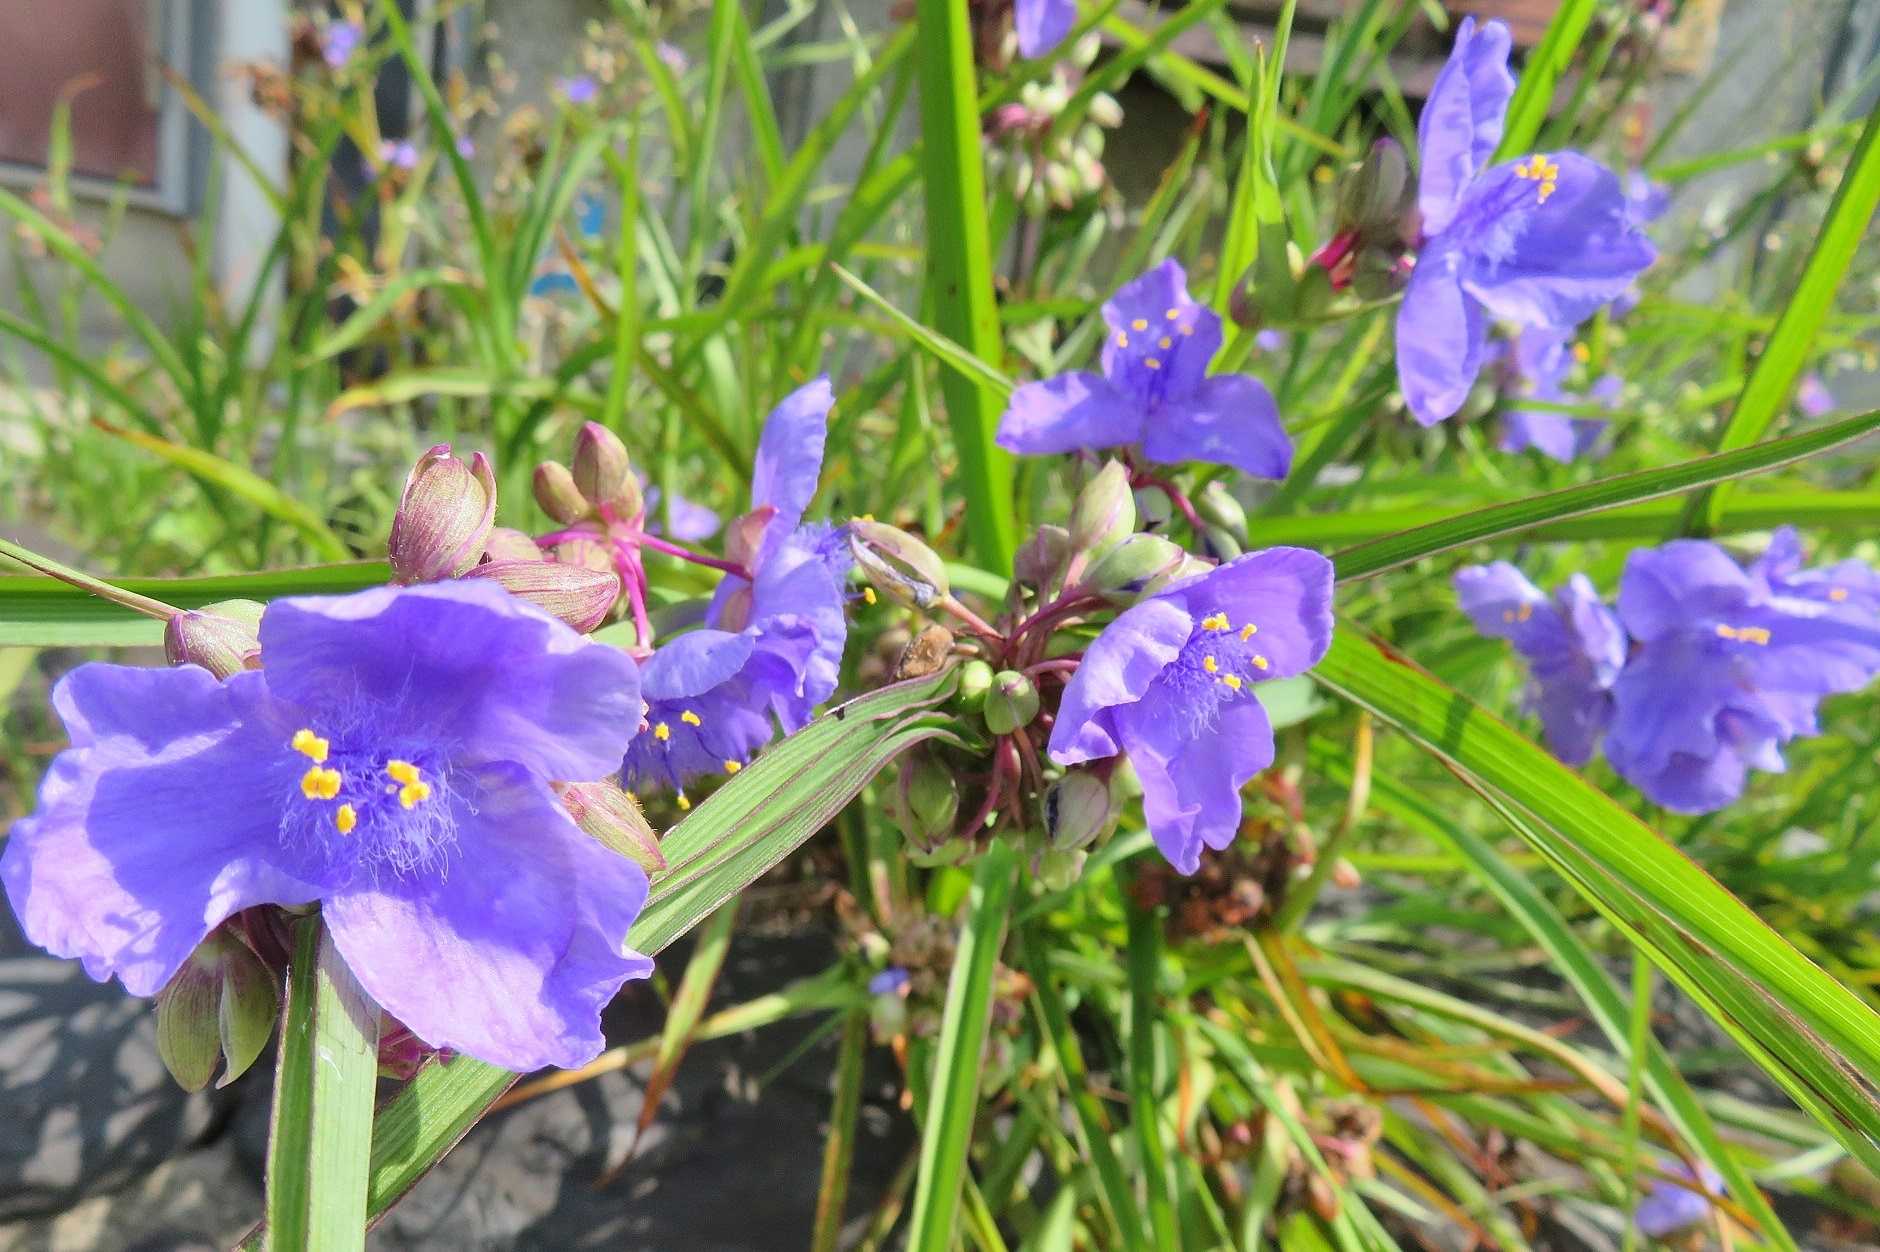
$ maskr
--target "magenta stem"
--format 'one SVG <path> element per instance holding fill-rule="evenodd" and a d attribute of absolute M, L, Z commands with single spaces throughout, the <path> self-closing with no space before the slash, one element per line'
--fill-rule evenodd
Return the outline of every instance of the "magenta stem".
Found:
<path fill-rule="evenodd" d="M 743 578 L 750 582 L 752 573 L 744 566 L 736 562 L 704 555 L 640 531 L 630 541 L 655 551 Z"/>

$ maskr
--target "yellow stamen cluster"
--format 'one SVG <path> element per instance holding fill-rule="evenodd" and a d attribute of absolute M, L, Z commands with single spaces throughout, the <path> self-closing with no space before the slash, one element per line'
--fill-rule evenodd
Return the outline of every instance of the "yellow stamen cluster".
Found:
<path fill-rule="evenodd" d="M 1262 655 L 1256 654 L 1252 659 L 1252 663 L 1258 670 L 1265 671 L 1270 668 L 1270 664 L 1267 658 Z"/>
<path fill-rule="evenodd" d="M 307 770 L 301 780 L 300 786 L 304 797 L 313 800 L 330 800 L 336 798 L 341 788 L 343 778 L 338 770 L 316 765 Z"/>
<path fill-rule="evenodd" d="M 1221 673 L 1217 658 L 1212 655 L 1205 655 L 1202 661 L 1203 669 L 1231 691 L 1237 692 L 1242 691 L 1245 681 L 1242 677 L 1233 673 Z M 1202 629 L 1218 633 L 1227 633 L 1235 630 L 1227 613 L 1216 611 L 1205 616 L 1199 624 Z M 1238 630 L 1240 641 L 1245 642 L 1258 632 L 1258 626 L 1252 623 L 1247 623 Z M 1263 656 L 1255 654 L 1250 661 L 1257 669 L 1264 671 L 1270 669 L 1270 662 Z"/>
<path fill-rule="evenodd" d="M 724 770 L 728 775 L 737 773 L 742 769 L 742 764 L 736 760 L 727 758 L 723 761 Z"/>
<path fill-rule="evenodd" d="M 1152 357 L 1148 357 L 1143 359 L 1145 366 L 1151 370 L 1159 370 L 1161 363 L 1159 359 Z"/>
<path fill-rule="evenodd" d="M 1133 320 L 1130 325 L 1132 329 L 1139 332 L 1146 331 L 1150 325 L 1146 319 L 1138 318 Z"/>
<path fill-rule="evenodd" d="M 387 761 L 385 772 L 399 785 L 397 793 L 402 808 L 409 810 L 431 797 L 432 791 L 430 784 L 422 780 L 421 771 L 415 764 L 401 760 Z"/>
<path fill-rule="evenodd" d="M 1224 613 L 1216 612 L 1203 618 L 1200 624 L 1203 629 L 1218 632 L 1226 631 L 1231 629 L 1230 619 Z"/>
<path fill-rule="evenodd" d="M 862 590 L 862 595 L 866 604 L 873 606 L 877 603 L 877 596 L 872 586 L 865 585 Z"/>
<path fill-rule="evenodd" d="M 1258 630 L 1256 625 L 1249 623 L 1242 628 L 1240 632 L 1240 637 L 1243 642 L 1251 638 Z"/>
<path fill-rule="evenodd" d="M 1130 343 L 1128 336 L 1125 332 L 1118 332 L 1116 339 L 1116 345 L 1121 348 L 1128 348 Z"/>
<path fill-rule="evenodd" d="M 1502 615 L 1504 622 L 1525 622 L 1533 616 L 1533 605 L 1529 602 L 1524 602 L 1516 609 L 1505 609 Z"/>
<path fill-rule="evenodd" d="M 702 720 L 696 712 L 688 709 L 682 712 L 681 717 L 682 721 L 692 726 L 697 727 L 702 724 Z"/>
<path fill-rule="evenodd" d="M 1572 355 L 1577 362 L 1584 364 L 1591 360 L 1591 350 L 1585 343 L 1575 342 L 1571 348 Z"/>
<path fill-rule="evenodd" d="M 1829 590 L 1827 594 L 1830 600 L 1838 603 L 1847 600 L 1849 593 L 1846 589 L 1837 587 Z"/>
<path fill-rule="evenodd" d="M 335 812 L 335 826 L 342 835 L 350 834 L 357 826 L 357 815 L 353 805 L 349 803 L 342 803 Z"/>
<path fill-rule="evenodd" d="M 1204 657 L 1203 662 L 1204 669 L 1210 674 L 1214 674 L 1218 672 L 1218 664 L 1214 656 L 1211 655 Z"/>
<path fill-rule="evenodd" d="M 323 763 L 327 760 L 330 749 L 329 741 L 315 734 L 311 729 L 303 728 L 295 732 L 289 744 L 292 750 L 306 756 L 317 764 Z"/>
<path fill-rule="evenodd" d="M 1236 691 L 1242 690 L 1243 680 L 1237 675 L 1229 674 L 1222 677 L 1220 681 L 1231 690 Z"/>
<path fill-rule="evenodd" d="M 681 811 L 689 811 L 692 805 L 689 799 L 681 792 L 676 795 L 676 804 Z"/>
<path fill-rule="evenodd" d="M 1721 638 L 1763 646 L 1767 645 L 1771 639 L 1771 633 L 1768 629 L 1754 626 L 1737 628 L 1723 623 L 1716 626 L 1716 635 Z"/>
<path fill-rule="evenodd" d="M 1164 350 L 1169 350 L 1172 346 L 1173 342 L 1171 338 L 1167 336 L 1163 336 L 1158 339 L 1158 347 Z"/>
<path fill-rule="evenodd" d="M 1514 172 L 1519 178 L 1538 182 L 1537 201 L 1543 205 L 1557 189 L 1557 182 L 1560 172 L 1560 166 L 1543 154 L 1536 154 L 1514 165 Z"/>
<path fill-rule="evenodd" d="M 671 736 L 671 731 L 668 723 L 661 721 L 653 726 L 653 732 L 656 739 L 662 742 L 668 741 Z"/>

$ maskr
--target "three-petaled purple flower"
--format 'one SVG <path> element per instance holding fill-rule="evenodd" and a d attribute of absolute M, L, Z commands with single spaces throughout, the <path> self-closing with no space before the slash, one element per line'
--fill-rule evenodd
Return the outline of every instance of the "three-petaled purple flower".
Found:
<path fill-rule="evenodd" d="M 1293 447 L 1280 422 L 1272 396 L 1260 381 L 1246 374 L 1207 375 L 1208 367 L 1222 343 L 1221 317 L 1189 297 L 1183 268 L 1171 258 L 1125 286 L 1102 308 L 1108 331 L 1101 357 L 1102 373 L 1075 372 L 1017 387 L 1000 422 L 996 442 L 1011 452 L 1037 455 L 1138 445 L 1146 459 L 1159 462 L 1204 461 L 1232 466 L 1257 477 L 1283 479 L 1290 467 Z"/>
<path fill-rule="evenodd" d="M 1818 373 L 1811 372 L 1802 376 L 1796 388 L 1795 405 L 1804 417 L 1817 418 L 1832 412 L 1837 406 L 1838 401 Z"/>
<path fill-rule="evenodd" d="M 1716 544 L 1686 539 L 1629 554 L 1621 583 L 1617 610 L 1634 648 L 1613 687 L 1614 711 L 1606 742 L 1607 755 L 1616 770 L 1656 802 L 1681 813 L 1709 812 L 1738 798 L 1750 767 L 1777 772 L 1785 768 L 1780 746 L 1797 736 L 1816 733 L 1816 705 L 1825 694 L 1858 690 L 1880 672 L 1880 618 L 1873 610 L 1873 573 L 1861 567 L 1804 572 L 1791 535 L 1771 557 L 1746 571 Z"/>
<path fill-rule="evenodd" d="M 1252 688 L 1260 682 L 1302 673 L 1323 657 L 1331 638 L 1332 563 L 1314 551 L 1279 547 L 1249 553 L 1149 597 L 1118 616 L 1093 641 L 1064 691 L 1048 748 L 1053 759 L 1064 766 L 1124 753 L 1139 776 L 1148 827 L 1163 854 L 1180 873 L 1195 872 L 1203 845 L 1219 851 L 1234 841 L 1242 817 L 1240 788 L 1274 760 L 1273 727 Z"/>
<path fill-rule="evenodd" d="M 1640 1232 L 1650 1238 L 1660 1238 L 1705 1221 L 1711 1214 L 1711 1201 L 1701 1192 L 1663 1179 L 1654 1179 L 1648 1192 L 1635 1209 L 1634 1220 Z M 1700 1163 L 1702 1189 L 1714 1195 L 1722 1195 L 1724 1187 L 1721 1175 L 1708 1164 Z M 1688 1165 L 1678 1161 L 1668 1171 L 1692 1183 L 1699 1181 Z"/>
<path fill-rule="evenodd" d="M 1602 376 L 1583 396 L 1567 391 L 1564 384 L 1576 361 L 1571 331 L 1550 327 L 1527 327 L 1520 332 L 1511 349 L 1513 367 L 1521 400 L 1566 404 L 1589 398 L 1610 405 L 1617 400 L 1623 383 L 1615 375 Z M 1601 419 L 1580 418 L 1550 410 L 1514 406 L 1505 416 L 1500 448 L 1513 454 L 1531 448 L 1563 464 L 1598 451 L 1600 440 L 1609 423 Z"/>
<path fill-rule="evenodd" d="M 1509 640 L 1528 662 L 1532 684 L 1528 703 L 1540 714 L 1548 746 L 1563 761 L 1578 766 L 1588 761 L 1612 714 L 1612 687 L 1626 659 L 1626 637 L 1618 621 L 1583 574 L 1576 574 L 1550 598 L 1509 563 L 1499 562 L 1459 570 L 1453 580 L 1461 607 L 1483 634 Z"/>
<path fill-rule="evenodd" d="M 429 1043 L 516 1070 L 585 1064 L 603 1048 L 598 1014 L 625 980 L 647 975 L 652 963 L 624 945 L 648 889 L 642 870 L 577 829 L 549 782 L 595 780 L 612 773 L 642 711 L 635 665 L 623 652 L 596 644 L 488 582 L 460 581 L 273 602 L 259 625 L 264 667 L 221 682 L 194 665 L 164 670 L 87 663 L 62 679 L 53 698 L 72 741 L 46 774 L 35 813 L 16 822 L 0 862 L 0 877 L 29 938 L 57 955 L 80 958 L 92 978 L 119 977 L 133 995 L 158 993 L 215 925 L 249 906 L 318 903 L 345 962 L 378 1004 Z"/>
<path fill-rule="evenodd" d="M 1014 21 L 1020 54 L 1027 58 L 1037 58 L 1050 52 L 1066 37 L 1076 20 L 1076 0 L 1014 0 Z"/>
<path fill-rule="evenodd" d="M 799 729 L 836 687 L 847 630 L 844 589 L 849 560 L 840 532 L 827 524 L 802 522 L 817 487 L 833 394 L 826 378 L 818 378 L 785 398 L 767 419 L 753 467 L 752 512 L 731 527 L 733 554 L 752 577 L 728 573 L 716 591 L 702 627 L 661 645 L 645 663 L 643 682 L 648 705 L 647 724 L 626 753 L 622 777 L 629 788 L 663 785 L 680 793 L 686 780 L 713 773 L 736 773 L 773 734 L 772 717 L 788 733 Z"/>
<path fill-rule="evenodd" d="M 599 85 L 592 76 L 584 74 L 560 78 L 557 82 L 557 90 L 567 103 L 577 106 L 588 104 L 597 99 L 599 94 Z"/>
<path fill-rule="evenodd" d="M 1626 290 L 1633 278 L 1656 258 L 1652 245 L 1640 230 L 1617 176 L 1578 152 L 1540 153 L 1490 166 L 1515 82 L 1507 67 L 1510 38 L 1506 25 L 1491 21 L 1478 30 L 1470 17 L 1459 25 L 1454 51 L 1440 73 L 1419 119 L 1420 169 L 1418 187 L 1421 244 L 1397 320 L 1397 362 L 1401 389 L 1412 415 L 1425 426 L 1444 420 L 1460 409 L 1484 361 L 1489 319 L 1498 318 L 1524 326 L 1571 328 Z"/>
<path fill-rule="evenodd" d="M 357 23 L 347 20 L 338 20 L 329 24 L 321 31 L 319 41 L 322 58 L 329 69 L 336 71 L 344 67 L 363 40 L 363 30 Z"/>

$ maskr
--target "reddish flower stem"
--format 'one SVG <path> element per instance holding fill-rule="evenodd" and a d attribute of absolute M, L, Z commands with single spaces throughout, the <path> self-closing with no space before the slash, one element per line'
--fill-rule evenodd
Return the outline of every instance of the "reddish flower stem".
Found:
<path fill-rule="evenodd" d="M 631 542 L 655 551 L 743 578 L 748 581 L 752 578 L 751 570 L 734 561 L 706 556 L 642 531 L 631 537 Z"/>

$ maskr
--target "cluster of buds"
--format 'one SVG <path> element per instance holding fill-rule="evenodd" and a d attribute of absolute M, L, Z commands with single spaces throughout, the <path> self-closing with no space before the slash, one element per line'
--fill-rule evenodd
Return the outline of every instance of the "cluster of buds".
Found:
<path fill-rule="evenodd" d="M 1017 101 L 995 108 L 985 121 L 989 161 L 1015 198 L 1035 217 L 1051 208 L 1068 209 L 1103 190 L 1109 180 L 1102 161 L 1106 130 L 1119 127 L 1123 116 L 1119 103 L 1106 93 L 1097 93 L 1089 102 L 1085 118 L 1069 124 L 1062 118 L 1074 94 L 1074 85 L 1064 66 L 1059 66 L 1048 81 L 1026 83 Z M 1095 40 L 1084 40 L 1072 50 L 1079 67 L 1087 66 L 1095 51 Z"/>

